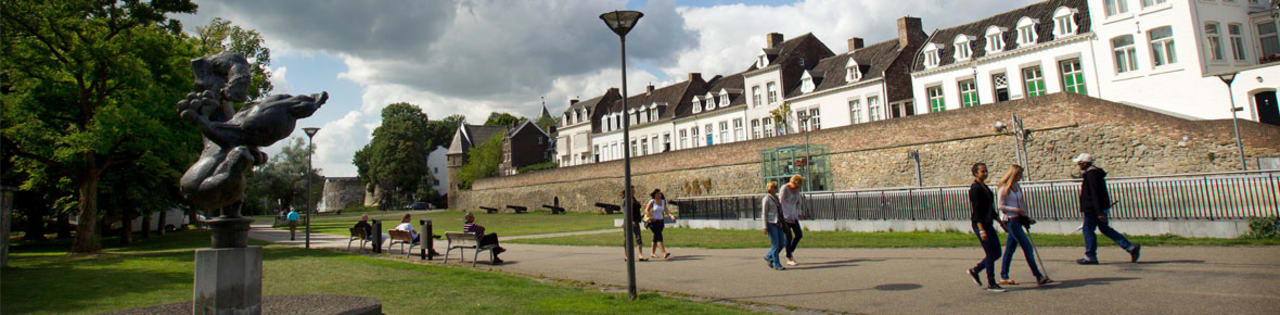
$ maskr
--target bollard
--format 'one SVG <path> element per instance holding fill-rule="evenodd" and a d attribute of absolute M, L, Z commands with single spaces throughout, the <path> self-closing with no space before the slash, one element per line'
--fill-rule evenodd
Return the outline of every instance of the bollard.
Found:
<path fill-rule="evenodd" d="M 420 250 L 420 258 L 426 260 L 433 260 L 434 256 L 439 256 L 440 254 L 434 250 L 434 240 L 433 225 L 431 220 L 420 220 L 420 232 L 419 236 L 421 245 Z"/>
<path fill-rule="evenodd" d="M 381 253 L 382 235 L 382 227 L 381 220 L 377 219 L 374 219 L 372 225 L 373 235 L 371 235 L 373 241 L 372 245 L 372 249 L 374 253 Z"/>

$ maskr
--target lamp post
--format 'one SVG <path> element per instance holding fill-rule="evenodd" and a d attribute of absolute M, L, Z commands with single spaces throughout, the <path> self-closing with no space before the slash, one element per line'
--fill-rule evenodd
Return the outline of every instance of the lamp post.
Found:
<path fill-rule="evenodd" d="M 1227 85 L 1231 108 L 1230 109 L 1232 116 L 1232 123 L 1234 131 L 1235 140 L 1237 145 L 1239 155 L 1241 162 L 1241 170 L 1247 170 L 1247 165 L 1243 148 L 1237 120 L 1238 120 L 1236 112 L 1239 110 L 1234 103 L 1234 95 L 1232 92 L 1231 86 L 1237 74 L 1238 73 L 1233 72 L 1231 73 L 1221 74 L 1217 75 L 1219 79 L 1223 81 Z"/>
<path fill-rule="evenodd" d="M 624 238 L 627 260 L 628 292 L 630 300 L 635 300 L 637 296 L 635 269 L 634 263 L 635 259 L 633 233 L 633 220 L 632 212 L 637 209 L 631 209 L 632 203 L 630 199 L 633 195 L 631 181 L 630 152 L 629 148 L 623 150 L 624 156 L 624 196 L 622 201 L 624 209 Z M 627 101 L 625 37 L 643 15 L 640 11 L 613 11 L 604 13 L 599 16 L 613 32 L 619 36 L 621 49 L 622 107 L 623 112 L 626 113 L 627 107 Z M 623 120 L 623 145 L 629 145 L 629 117 Z"/>
<path fill-rule="evenodd" d="M 307 189 L 306 193 L 307 199 L 307 211 L 305 233 L 305 248 L 310 249 L 310 216 L 313 211 L 314 205 L 311 199 L 311 182 L 310 173 L 313 169 L 312 164 L 312 158 L 314 147 L 312 142 L 314 135 L 318 132 L 319 128 L 315 127 L 302 128 L 308 137 L 308 168 L 305 170 L 303 175 L 307 182 Z"/>

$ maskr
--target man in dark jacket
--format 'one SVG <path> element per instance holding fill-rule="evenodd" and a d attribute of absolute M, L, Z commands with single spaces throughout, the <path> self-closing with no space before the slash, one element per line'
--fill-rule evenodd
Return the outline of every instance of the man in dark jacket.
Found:
<path fill-rule="evenodd" d="M 1085 257 L 1076 261 L 1080 264 L 1087 265 L 1098 264 L 1096 253 L 1097 247 L 1095 229 L 1099 230 L 1131 255 L 1131 262 L 1136 262 L 1139 258 L 1141 246 L 1130 242 L 1121 234 L 1110 227 L 1107 217 L 1112 204 L 1106 186 L 1105 177 L 1107 173 L 1093 164 L 1094 160 L 1090 154 L 1083 153 L 1072 160 L 1078 165 L 1082 172 L 1082 185 L 1079 201 L 1083 219 L 1083 233 L 1085 241 Z"/>

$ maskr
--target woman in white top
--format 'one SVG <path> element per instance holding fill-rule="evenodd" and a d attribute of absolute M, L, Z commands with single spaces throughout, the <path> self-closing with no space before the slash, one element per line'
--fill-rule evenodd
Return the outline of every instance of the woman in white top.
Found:
<path fill-rule="evenodd" d="M 997 207 L 1001 212 L 1008 234 L 1002 265 L 999 284 L 1004 285 L 1014 285 L 1018 284 L 1009 278 L 1009 271 L 1011 259 L 1014 251 L 1021 247 L 1028 264 L 1039 285 L 1047 284 L 1053 281 L 1042 275 L 1035 262 L 1034 249 L 1026 235 L 1024 228 L 1029 220 L 1025 220 L 1027 214 L 1025 200 L 1019 184 L 1024 169 L 1018 165 L 1011 165 L 1010 169 L 1000 182 L 996 199 L 998 203 Z"/>
<path fill-rule="evenodd" d="M 411 217 L 409 213 L 405 213 L 402 217 L 401 223 L 394 229 L 398 230 L 407 231 L 411 233 L 412 238 L 413 242 L 417 242 L 419 237 L 413 227 L 411 223 Z"/>
<path fill-rule="evenodd" d="M 787 243 L 783 232 L 785 223 L 782 213 L 782 204 L 777 195 L 778 191 L 778 185 L 776 181 L 770 181 L 766 187 L 767 194 L 762 199 L 762 214 L 761 216 L 764 221 L 764 226 L 763 231 L 769 237 L 771 246 L 764 258 L 770 267 L 776 270 L 785 270 L 780 261 L 780 256 Z"/>
<path fill-rule="evenodd" d="M 655 189 L 650 195 L 652 198 L 646 206 L 644 212 L 644 217 L 648 220 L 646 223 L 649 229 L 653 234 L 650 258 L 657 258 L 656 251 L 660 250 L 664 253 L 663 258 L 669 258 L 671 254 L 665 250 L 662 231 L 665 225 L 665 218 L 669 217 L 674 221 L 675 219 L 668 210 L 667 203 L 664 195 L 659 189 Z"/>
<path fill-rule="evenodd" d="M 793 253 L 797 247 L 798 243 L 803 236 L 800 221 L 803 217 L 804 207 L 803 197 L 799 189 L 804 183 L 804 178 L 798 174 L 792 176 L 787 184 L 783 185 L 780 198 L 783 216 L 785 220 L 785 225 L 783 231 L 786 237 L 786 264 L 792 266 L 798 265 L 793 257 Z"/>

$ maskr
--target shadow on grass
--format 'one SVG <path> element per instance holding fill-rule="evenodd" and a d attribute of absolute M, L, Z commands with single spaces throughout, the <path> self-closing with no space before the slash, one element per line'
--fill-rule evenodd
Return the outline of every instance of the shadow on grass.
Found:
<path fill-rule="evenodd" d="M 124 296 L 139 295 L 171 290 L 174 284 L 192 283 L 190 268 L 169 268 L 162 270 L 150 266 L 172 266 L 193 261 L 190 252 L 175 252 L 152 255 L 117 255 L 34 257 L 15 257 L 12 265 L 18 267 L 5 269 L 3 288 L 5 304 L 0 312 L 9 313 L 47 312 L 64 313 L 81 311 Z M 40 260 L 52 260 L 49 262 L 37 262 Z"/>

